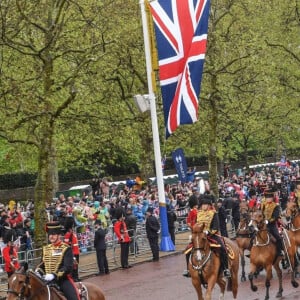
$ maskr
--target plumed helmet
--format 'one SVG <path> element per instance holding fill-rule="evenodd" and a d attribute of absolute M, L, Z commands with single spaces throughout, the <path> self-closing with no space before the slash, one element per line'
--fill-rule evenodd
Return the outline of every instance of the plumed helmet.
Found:
<path fill-rule="evenodd" d="M 46 232 L 49 234 L 61 234 L 63 233 L 63 229 L 61 225 L 58 221 L 52 221 L 54 222 L 50 222 L 46 224 Z"/>
<path fill-rule="evenodd" d="M 201 196 L 200 201 L 200 205 L 205 204 L 207 204 L 212 205 L 214 202 L 214 196 L 209 194 L 205 194 Z"/>
<path fill-rule="evenodd" d="M 268 189 L 264 191 L 264 196 L 267 200 L 267 198 L 272 198 L 273 200 L 274 196 L 274 191 L 272 189 Z"/>
<path fill-rule="evenodd" d="M 189 206 L 191 208 L 192 208 L 197 205 L 198 205 L 198 199 L 196 195 L 191 195 L 188 200 Z"/>

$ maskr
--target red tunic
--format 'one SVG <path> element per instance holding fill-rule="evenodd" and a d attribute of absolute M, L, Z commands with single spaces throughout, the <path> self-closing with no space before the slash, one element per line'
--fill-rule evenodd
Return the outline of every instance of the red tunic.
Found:
<path fill-rule="evenodd" d="M 198 210 L 197 208 L 194 208 L 190 210 L 187 217 L 186 221 L 189 227 L 190 225 L 191 229 L 196 223 Z"/>
<path fill-rule="evenodd" d="M 4 267 L 6 272 L 14 272 L 14 271 L 19 269 L 20 267 L 19 263 L 17 260 L 18 257 L 16 249 L 13 246 L 12 254 L 10 254 L 11 247 L 9 246 L 7 246 L 3 248 L 2 252 L 3 258 L 5 262 L 5 266 Z M 13 267 L 12 265 L 13 263 Z"/>
<path fill-rule="evenodd" d="M 64 242 L 68 244 L 72 249 L 73 255 L 79 255 L 80 253 L 79 245 L 78 244 L 78 240 L 76 234 L 69 232 L 67 232 L 64 237 Z"/>
<path fill-rule="evenodd" d="M 119 241 L 119 242 L 124 243 L 129 243 L 130 241 L 130 236 L 129 238 L 127 227 L 125 222 L 123 221 L 117 221 L 114 225 L 114 231 Z"/>

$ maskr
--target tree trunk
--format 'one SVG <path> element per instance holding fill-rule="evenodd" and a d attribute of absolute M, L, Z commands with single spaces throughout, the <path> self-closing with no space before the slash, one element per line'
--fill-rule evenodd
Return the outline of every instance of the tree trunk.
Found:
<path fill-rule="evenodd" d="M 53 142 L 53 130 L 52 126 L 46 126 L 45 124 L 44 129 L 43 137 L 41 141 L 41 145 L 39 153 L 38 170 L 38 175 L 35 187 L 35 230 L 35 242 L 36 248 L 41 248 L 43 244 L 45 244 L 46 240 L 45 225 L 47 221 L 47 214 L 45 208 L 47 203 L 52 203 L 55 187 L 57 184 L 57 176 L 56 155 L 56 151 Z"/>

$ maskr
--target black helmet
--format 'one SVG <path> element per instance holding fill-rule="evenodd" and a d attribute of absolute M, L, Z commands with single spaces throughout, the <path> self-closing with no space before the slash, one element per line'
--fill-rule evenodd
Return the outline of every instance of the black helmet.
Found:
<path fill-rule="evenodd" d="M 198 200 L 197 196 L 193 195 L 192 194 L 189 198 L 188 203 L 189 203 L 189 207 L 192 209 L 194 206 L 198 205 Z"/>

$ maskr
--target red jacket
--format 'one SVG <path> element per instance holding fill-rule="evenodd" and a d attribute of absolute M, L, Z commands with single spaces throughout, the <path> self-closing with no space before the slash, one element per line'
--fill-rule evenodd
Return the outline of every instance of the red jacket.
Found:
<path fill-rule="evenodd" d="M 64 242 L 68 244 L 72 249 L 73 255 L 79 255 L 80 253 L 80 251 L 77 237 L 75 233 L 71 232 L 68 231 L 65 235 L 64 238 Z"/>
<path fill-rule="evenodd" d="M 120 221 L 119 219 L 114 225 L 114 231 L 120 243 L 129 243 L 130 241 L 130 236 L 129 238 L 127 227 L 125 221 Z"/>
<path fill-rule="evenodd" d="M 18 257 L 16 249 L 12 246 L 5 246 L 2 251 L 2 253 L 5 264 L 4 268 L 6 272 L 14 272 L 14 271 L 19 269 L 20 267 L 19 263 L 17 259 Z M 12 247 L 12 249 L 10 248 Z"/>
<path fill-rule="evenodd" d="M 190 210 L 187 217 L 186 221 L 187 223 L 191 228 L 196 224 L 197 218 L 198 209 L 196 208 L 194 208 Z"/>

